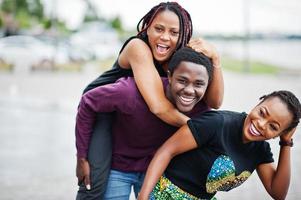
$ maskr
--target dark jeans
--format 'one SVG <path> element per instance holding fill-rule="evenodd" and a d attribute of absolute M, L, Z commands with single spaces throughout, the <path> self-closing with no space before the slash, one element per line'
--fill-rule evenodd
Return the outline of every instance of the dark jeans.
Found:
<path fill-rule="evenodd" d="M 111 165 L 112 149 L 112 137 L 111 133 L 112 127 L 112 121 L 113 113 L 101 113 L 103 114 L 98 114 L 89 147 L 88 159 L 90 166 L 90 170 L 91 190 L 86 190 L 85 185 L 81 182 L 77 195 L 76 200 L 102 200 L 105 192 L 109 174 Z"/>

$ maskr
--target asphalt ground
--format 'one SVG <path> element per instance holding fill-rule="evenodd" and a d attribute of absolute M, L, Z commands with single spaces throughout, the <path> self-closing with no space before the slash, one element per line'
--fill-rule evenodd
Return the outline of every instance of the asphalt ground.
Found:
<path fill-rule="evenodd" d="M 0 72 L 0 190 L 0 200 L 65 200 L 74 199 L 77 190 L 75 172 L 75 148 L 74 129 L 76 109 L 83 87 L 98 76 L 99 72 L 89 70 L 83 73 L 37 73 L 15 74 Z M 222 109 L 248 112 L 258 101 L 259 97 L 274 90 L 286 89 L 292 91 L 301 99 L 301 76 L 292 74 L 288 75 L 268 76 L 260 75 L 236 74 L 224 72 L 225 84 L 225 96 Z M 243 185 L 227 193 L 221 193 L 217 195 L 218 199 L 232 200 L 245 199 L 270 199 L 264 189 L 255 172 Z M 301 165 L 301 143 L 300 126 L 294 138 L 295 144 L 292 150 L 292 178 L 287 200 L 301 199 L 301 175 L 300 171 Z M 271 140 L 271 145 L 277 162 L 279 149 L 277 140 Z"/>

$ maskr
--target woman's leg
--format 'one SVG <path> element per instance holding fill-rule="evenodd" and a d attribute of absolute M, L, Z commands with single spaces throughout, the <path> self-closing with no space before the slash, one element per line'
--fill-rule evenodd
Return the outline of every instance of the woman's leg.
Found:
<path fill-rule="evenodd" d="M 111 165 L 112 147 L 112 133 L 111 135 L 113 114 L 111 113 L 102 113 L 98 114 L 89 147 L 88 158 L 90 168 L 91 190 L 88 191 L 82 183 L 80 186 L 77 195 L 76 200 L 99 200 L 103 199 L 106 187 Z"/>

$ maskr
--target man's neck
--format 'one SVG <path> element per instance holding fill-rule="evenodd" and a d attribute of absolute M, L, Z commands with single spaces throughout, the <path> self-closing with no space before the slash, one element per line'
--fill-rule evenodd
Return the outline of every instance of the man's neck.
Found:
<path fill-rule="evenodd" d="M 175 106 L 175 104 L 171 94 L 171 88 L 169 82 L 166 86 L 165 90 L 163 91 L 165 91 L 165 95 L 168 100 Z"/>

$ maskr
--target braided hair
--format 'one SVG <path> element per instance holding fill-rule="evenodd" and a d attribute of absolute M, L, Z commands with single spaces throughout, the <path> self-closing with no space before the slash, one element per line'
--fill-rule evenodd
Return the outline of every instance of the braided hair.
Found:
<path fill-rule="evenodd" d="M 173 12 L 178 16 L 180 24 L 179 39 L 176 46 L 176 50 L 187 45 L 192 35 L 193 28 L 191 18 L 189 13 L 176 2 L 162 2 L 156 6 L 151 9 L 146 15 L 141 18 L 137 25 L 137 29 L 138 33 L 137 36 L 142 38 L 144 39 L 148 38 L 146 33 L 148 28 L 151 24 L 157 14 L 163 11 L 168 10 Z"/>
<path fill-rule="evenodd" d="M 301 117 L 301 105 L 299 100 L 298 99 L 292 92 L 284 90 L 279 90 L 281 91 L 275 91 L 267 95 L 260 97 L 261 103 L 266 100 L 273 97 L 278 97 L 281 101 L 287 105 L 288 110 L 292 113 L 293 117 L 293 119 L 291 123 L 288 128 L 284 130 L 284 134 L 288 132 L 297 126 Z"/>

